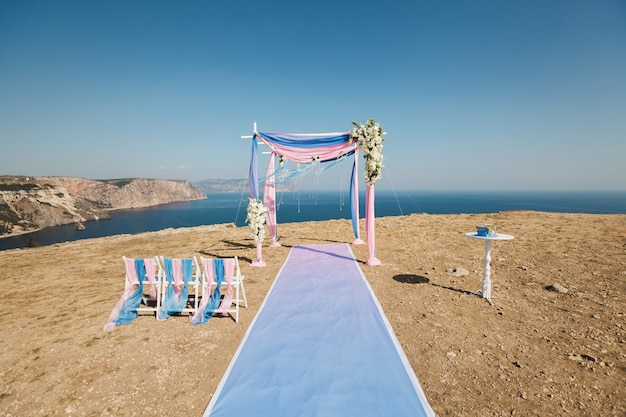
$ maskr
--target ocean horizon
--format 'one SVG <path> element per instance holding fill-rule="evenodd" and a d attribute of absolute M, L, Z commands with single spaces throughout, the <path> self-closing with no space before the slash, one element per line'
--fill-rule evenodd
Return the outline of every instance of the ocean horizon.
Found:
<path fill-rule="evenodd" d="M 626 214 L 626 191 L 559 191 L 555 192 L 505 191 L 406 191 L 376 190 L 375 217 L 402 216 L 416 213 L 439 214 L 475 214 L 519 210 L 572 213 L 609 214 Z M 244 227 L 248 195 L 239 193 L 207 193 L 207 199 L 173 203 L 145 208 L 110 211 L 111 219 L 85 222 L 86 230 L 77 231 L 74 224 L 50 227 L 35 232 L 0 238 L 0 250 L 22 248 L 30 241 L 34 241 L 39 247 L 62 242 L 124 234 L 133 234 L 173 228 L 229 223 Z M 340 191 L 295 191 L 277 193 L 277 224 L 286 223 L 351 218 L 350 201 L 348 190 Z M 364 217 L 365 193 L 360 193 L 360 218 Z"/>

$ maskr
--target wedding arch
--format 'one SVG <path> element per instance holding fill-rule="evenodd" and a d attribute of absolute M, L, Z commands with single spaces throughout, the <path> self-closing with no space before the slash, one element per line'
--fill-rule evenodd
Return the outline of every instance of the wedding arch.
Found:
<path fill-rule="evenodd" d="M 246 219 L 256 243 L 256 260 L 251 263 L 252 266 L 265 266 L 262 256 L 262 242 L 265 236 L 265 222 L 272 238 L 271 246 L 279 246 L 276 221 L 276 180 L 280 167 L 285 160 L 293 161 L 299 164 L 317 164 L 333 162 L 354 155 L 354 159 L 350 184 L 350 202 L 353 231 L 355 236 L 354 244 L 364 244 L 360 237 L 359 224 L 358 157 L 361 151 L 365 158 L 366 207 L 366 237 L 368 244 L 368 256 L 367 265 L 373 266 L 382 264 L 376 257 L 375 242 L 375 216 L 374 203 L 375 199 L 374 184 L 382 176 L 382 154 L 383 130 L 373 119 L 369 119 L 366 124 L 353 123 L 354 127 L 351 131 L 313 134 L 294 134 L 259 132 L 254 123 L 254 132 L 252 136 L 241 136 L 252 140 L 249 174 L 250 196 Z M 259 141 L 268 146 L 271 151 L 266 176 L 262 181 L 264 186 L 263 199 L 260 198 L 258 169 Z M 275 166 L 278 157 L 279 167 Z"/>

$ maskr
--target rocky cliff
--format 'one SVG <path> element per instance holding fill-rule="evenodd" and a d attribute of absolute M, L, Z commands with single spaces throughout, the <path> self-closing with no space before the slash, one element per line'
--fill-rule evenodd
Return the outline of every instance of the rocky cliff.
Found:
<path fill-rule="evenodd" d="M 64 224 L 75 223 L 109 217 L 108 210 L 146 207 L 179 201 L 203 199 L 207 196 L 199 189 L 187 181 L 144 179 L 96 180 L 68 177 L 6 177 L 0 177 L 0 235 L 22 233 L 46 227 Z"/>

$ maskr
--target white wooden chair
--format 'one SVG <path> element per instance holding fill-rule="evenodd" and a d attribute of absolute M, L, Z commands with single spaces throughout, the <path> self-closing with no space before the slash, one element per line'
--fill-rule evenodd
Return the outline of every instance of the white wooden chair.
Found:
<path fill-rule="evenodd" d="M 219 306 L 214 310 L 214 314 L 230 315 L 238 323 L 240 306 L 247 307 L 247 301 L 244 283 L 244 277 L 241 273 L 241 269 L 237 257 L 231 258 L 219 258 L 224 266 L 224 278 L 220 286 L 220 295 Z M 214 296 L 217 286 L 215 266 L 216 259 L 201 257 L 202 273 L 202 290 L 203 298 Z M 206 304 L 205 299 L 202 304 Z"/>
<path fill-rule="evenodd" d="M 199 307 L 200 292 L 202 287 L 201 278 L 201 270 L 196 257 L 188 258 L 170 258 L 161 256 L 160 261 L 163 273 L 161 281 L 162 286 L 159 310 L 157 314 L 157 319 L 162 320 L 167 319 L 170 315 L 191 314 L 195 313 Z"/>
<path fill-rule="evenodd" d="M 163 272 L 161 264 L 157 257 L 151 258 L 130 258 L 123 256 L 123 260 L 126 268 L 125 289 L 132 287 L 136 290 L 138 285 L 142 287 L 141 301 L 138 307 L 134 309 L 138 314 L 147 313 L 156 314 L 160 306 L 162 285 L 161 281 Z M 135 264 L 136 260 L 143 260 L 145 269 L 145 275 L 140 276 L 136 273 Z"/>
<path fill-rule="evenodd" d="M 158 319 L 158 312 L 160 307 L 162 270 L 159 262 L 157 258 L 129 258 L 124 256 L 123 259 L 125 266 L 125 288 L 119 300 L 113 309 L 109 317 L 109 321 L 104 325 L 104 331 L 110 332 L 117 326 L 130 323 L 141 313 L 149 312 L 155 314 Z"/>

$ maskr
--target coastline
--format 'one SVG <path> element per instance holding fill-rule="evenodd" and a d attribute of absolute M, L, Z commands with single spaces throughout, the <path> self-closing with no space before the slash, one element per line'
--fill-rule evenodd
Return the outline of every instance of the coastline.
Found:
<path fill-rule="evenodd" d="M 60 226 L 84 222 L 96 221 L 110 217 L 109 213 L 121 210 L 143 209 L 181 202 L 188 202 L 208 199 L 206 194 L 186 180 L 167 180 L 136 178 L 112 180 L 92 180 L 83 178 L 47 176 L 32 177 L 4 175 L 0 199 L 4 207 L 0 224 L 2 231 L 11 230 L 11 233 L 1 233 L 0 238 L 10 238 Z"/>
<path fill-rule="evenodd" d="M 471 213 L 492 213 L 516 210 L 527 210 L 548 212 L 626 214 L 626 192 L 606 191 L 556 192 L 552 193 L 523 191 L 508 192 L 500 191 L 487 192 L 471 191 L 405 191 L 399 194 L 389 190 L 378 190 L 376 201 L 376 216 L 401 216 L 413 213 L 450 214 Z M 69 232 L 64 228 L 69 224 L 38 229 L 37 231 L 15 233 L 0 236 L 0 249 L 4 250 L 14 247 L 22 247 L 27 241 L 18 237 L 32 233 L 35 241 L 41 245 L 86 238 L 104 236 L 120 233 L 139 233 L 145 231 L 160 230 L 170 227 L 188 227 L 229 222 L 234 222 L 240 226 L 245 225 L 245 204 L 241 193 L 220 192 L 208 194 L 203 198 L 181 201 L 152 206 L 123 209 L 105 209 L 108 214 L 107 222 L 91 221 L 84 223 L 87 229 L 79 234 Z M 319 190 L 305 193 L 285 192 L 279 197 L 278 224 L 293 222 L 326 220 L 336 218 L 348 218 L 350 214 L 349 205 L 345 203 L 348 197 L 337 191 L 323 191 Z"/>
<path fill-rule="evenodd" d="M 6 234 L 0 235 L 0 239 L 13 237 L 20 236 L 32 233 L 35 233 L 42 230 L 47 229 L 42 227 L 40 228 L 39 228 L 27 231 L 23 231 L 15 233 Z M 66 224 L 70 224 L 72 223 L 68 223 Z"/>
<path fill-rule="evenodd" d="M 382 266 L 366 267 L 367 245 L 350 246 L 377 297 L 433 409 L 439 416 L 528 415 L 591 415 L 622 416 L 626 411 L 626 325 L 626 295 L 623 290 L 626 280 L 626 215 L 601 215 L 516 211 L 499 213 L 442 215 L 414 214 L 402 217 L 383 217 L 376 219 L 376 250 Z M 172 229 L 136 234 L 87 239 L 40 247 L 0 252 L 0 289 L 4 294 L 0 364 L 5 382 L 0 397 L 0 410 L 10 415 L 37 415 L 42 409 L 51 414 L 75 413 L 101 415 L 161 414 L 174 416 L 201 415 L 293 244 L 352 242 L 351 222 L 343 219 L 314 222 L 280 224 L 281 248 L 270 248 L 266 238 L 263 253 L 267 268 L 249 267 L 256 250 L 248 228 L 229 224 Z M 213 318 L 204 326 L 190 326 L 187 317 L 174 317 L 159 323 L 151 316 L 143 316 L 106 334 L 101 330 L 124 288 L 122 256 L 147 257 L 159 255 L 177 257 L 197 256 L 214 257 L 238 256 L 245 276 L 249 308 L 241 310 L 239 324 L 228 318 Z M 491 254 L 494 306 L 473 295 L 480 290 L 484 253 L 483 244 L 463 236 L 480 224 L 495 224 L 500 232 L 515 235 L 513 240 L 495 243 Z M 557 282 L 568 291 L 559 293 L 546 289 Z M 458 267 L 469 271 L 466 276 L 456 276 L 451 272 Z"/>
<path fill-rule="evenodd" d="M 60 227 L 64 226 L 73 225 L 79 222 L 84 225 L 111 219 L 111 215 L 106 217 L 102 217 L 92 220 L 82 220 L 78 221 L 74 220 L 68 222 L 46 227 L 40 227 L 35 229 L 0 235 L 0 240 L 8 238 L 12 238 L 25 235 L 32 234 L 43 231 L 50 230 L 56 227 Z M 121 213 L 135 210 L 156 209 L 160 207 L 181 203 L 206 200 L 206 198 L 200 198 L 196 199 L 184 200 L 148 206 L 133 207 L 129 208 L 102 209 L 105 213 L 115 215 L 116 212 Z M 9 250 L 8 248 L 3 250 Z"/>

